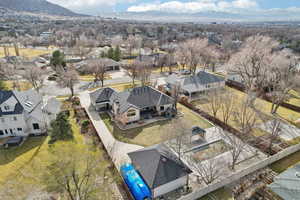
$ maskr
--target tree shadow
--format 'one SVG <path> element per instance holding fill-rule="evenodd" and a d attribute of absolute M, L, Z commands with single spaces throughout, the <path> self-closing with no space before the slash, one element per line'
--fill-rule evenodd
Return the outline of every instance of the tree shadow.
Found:
<path fill-rule="evenodd" d="M 41 137 L 29 137 L 21 146 L 11 147 L 7 149 L 1 148 L 0 151 L 0 165 L 8 164 L 8 163 L 12 162 L 17 158 L 21 156 L 27 152 L 37 147 L 39 147 L 38 148 L 27 162 L 27 163 L 32 161 L 31 160 L 39 153 L 41 147 L 44 143 L 47 137 L 45 136 Z"/>

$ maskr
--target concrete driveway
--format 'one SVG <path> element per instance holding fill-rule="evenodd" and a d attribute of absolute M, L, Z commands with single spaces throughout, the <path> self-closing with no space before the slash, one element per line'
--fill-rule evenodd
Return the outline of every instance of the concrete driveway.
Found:
<path fill-rule="evenodd" d="M 131 162 L 127 154 L 127 153 L 135 151 L 144 148 L 144 147 L 136 145 L 121 142 L 115 139 L 111 133 L 107 128 L 105 124 L 101 118 L 98 112 L 95 111 L 93 107 L 90 106 L 90 100 L 89 93 L 90 92 L 87 91 L 80 93 L 80 98 L 81 104 L 85 109 L 89 116 L 103 144 L 107 150 L 108 153 L 119 170 L 121 165 L 127 162 Z"/>

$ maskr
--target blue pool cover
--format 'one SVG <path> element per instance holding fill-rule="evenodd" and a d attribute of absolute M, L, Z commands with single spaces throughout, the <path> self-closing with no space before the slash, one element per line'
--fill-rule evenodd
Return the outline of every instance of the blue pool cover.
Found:
<path fill-rule="evenodd" d="M 135 200 L 140 200 L 151 199 L 151 192 L 149 188 L 141 177 L 131 164 L 123 164 L 120 169 L 122 176 L 126 183 Z"/>

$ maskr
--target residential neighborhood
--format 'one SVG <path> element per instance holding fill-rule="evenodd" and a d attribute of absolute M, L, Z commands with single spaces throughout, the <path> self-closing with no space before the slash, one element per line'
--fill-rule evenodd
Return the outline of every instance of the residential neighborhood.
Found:
<path fill-rule="evenodd" d="M 300 3 L 292 8 L 281 7 L 282 13 L 291 12 L 294 16 L 289 21 L 273 6 L 266 10 L 259 1 L 230 0 L 222 2 L 212 1 L 176 1 L 176 7 L 172 1 L 150 3 L 124 2 L 99 3 L 78 1 L 66 4 L 67 1 L 43 0 L 3 0 L 0 5 L 0 199 L 7 200 L 300 200 L 300 194 L 300 30 L 300 18 L 294 10 L 300 8 Z M 116 12 L 124 6 L 128 8 L 126 12 Z"/>

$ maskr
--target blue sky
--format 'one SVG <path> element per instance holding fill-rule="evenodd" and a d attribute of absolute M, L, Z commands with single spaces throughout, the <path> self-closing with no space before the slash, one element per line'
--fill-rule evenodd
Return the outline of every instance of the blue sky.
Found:
<path fill-rule="evenodd" d="M 119 12 L 126 11 L 138 12 L 147 11 L 154 11 L 181 12 L 194 12 L 213 11 L 238 12 L 242 12 L 246 10 L 249 12 L 258 10 L 262 11 L 271 9 L 278 8 L 282 10 L 294 9 L 299 9 L 300 13 L 300 0 L 47 0 L 49 1 L 63 6 L 77 12 L 96 15 L 105 12 L 110 12 L 115 11 Z"/>

